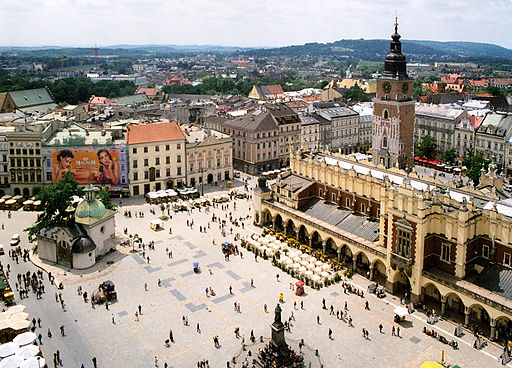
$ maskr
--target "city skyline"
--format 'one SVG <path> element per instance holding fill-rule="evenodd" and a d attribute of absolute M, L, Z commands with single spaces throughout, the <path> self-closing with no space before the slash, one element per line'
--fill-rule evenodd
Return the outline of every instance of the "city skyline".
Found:
<path fill-rule="evenodd" d="M 28 0 L 22 3 L 0 3 L 0 30 L 4 36 L 0 46 L 77 46 L 133 44 L 215 45 L 249 47 L 272 47 L 313 42 L 330 42 L 342 39 L 385 39 L 392 33 L 395 11 L 398 12 L 400 33 L 407 39 L 446 41 L 465 41 L 494 43 L 512 49 L 512 41 L 508 36 L 512 27 L 506 20 L 512 13 L 512 2 L 508 0 L 476 1 L 407 0 L 399 3 L 382 0 L 372 0 L 364 3 L 354 0 L 343 1 L 327 0 L 320 3 L 284 0 L 279 2 L 264 0 L 257 3 L 232 0 L 193 0 L 185 2 L 158 0 L 149 2 L 129 0 Z"/>

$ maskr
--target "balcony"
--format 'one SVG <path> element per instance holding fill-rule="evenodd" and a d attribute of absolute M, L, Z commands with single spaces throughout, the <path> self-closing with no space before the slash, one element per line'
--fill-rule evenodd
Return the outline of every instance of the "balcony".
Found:
<path fill-rule="evenodd" d="M 414 263 L 414 262 L 413 258 L 409 257 L 405 257 L 396 253 L 392 252 L 391 255 L 390 260 L 390 264 L 393 269 L 403 270 L 409 277 L 412 275 L 412 267 Z"/>

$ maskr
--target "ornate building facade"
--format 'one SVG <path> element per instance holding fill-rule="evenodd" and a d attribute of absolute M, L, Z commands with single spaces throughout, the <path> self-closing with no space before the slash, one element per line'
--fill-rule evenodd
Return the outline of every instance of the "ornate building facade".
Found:
<path fill-rule="evenodd" d="M 414 301 L 420 301 L 458 323 L 477 329 L 493 339 L 509 337 L 512 332 L 512 287 L 503 287 L 505 280 L 512 275 L 512 207 L 507 199 L 500 199 L 494 191 L 482 191 L 467 187 L 447 186 L 433 179 L 424 180 L 397 169 L 385 169 L 367 161 L 361 162 L 346 158 L 324 154 L 291 154 L 291 170 L 268 190 L 261 183 L 254 192 L 255 221 L 262 226 L 270 226 L 292 237 L 385 286 L 389 292 L 402 296 L 406 294 Z M 498 179 L 492 169 L 487 175 L 487 183 Z"/>
<path fill-rule="evenodd" d="M 390 51 L 385 59 L 383 76 L 377 80 L 377 90 L 374 104 L 372 151 L 373 163 L 381 164 L 388 168 L 392 167 L 409 168 L 413 166 L 414 150 L 413 140 L 414 131 L 415 103 L 412 99 L 413 81 L 407 74 L 406 67 L 406 58 L 401 51 L 401 37 L 398 33 L 398 24 L 395 20 L 395 33 L 391 36 Z"/>

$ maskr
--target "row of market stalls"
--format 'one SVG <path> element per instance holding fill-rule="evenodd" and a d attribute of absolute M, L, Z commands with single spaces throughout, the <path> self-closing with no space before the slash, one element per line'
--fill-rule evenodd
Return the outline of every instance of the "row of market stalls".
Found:
<path fill-rule="evenodd" d="M 196 188 L 192 187 L 186 187 L 182 188 L 177 188 L 176 190 L 172 189 L 160 190 L 156 192 L 150 192 L 146 194 L 147 200 L 151 203 L 159 203 L 173 201 L 179 199 L 177 198 L 184 199 L 191 199 L 199 197 L 199 193 Z"/>
<path fill-rule="evenodd" d="M 19 195 L 13 197 L 9 195 L 4 195 L 0 200 L 0 210 L 16 211 L 21 208 L 26 211 L 37 211 L 41 209 L 41 200 L 36 200 L 34 196 L 30 199 L 26 200 L 23 196 Z"/>

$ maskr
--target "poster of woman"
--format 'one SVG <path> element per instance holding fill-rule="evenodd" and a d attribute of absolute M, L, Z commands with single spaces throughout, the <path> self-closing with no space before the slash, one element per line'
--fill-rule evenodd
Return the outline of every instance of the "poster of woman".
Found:
<path fill-rule="evenodd" d="M 128 185 L 122 180 L 126 181 L 126 173 L 123 173 L 123 169 L 126 170 L 126 165 L 120 163 L 125 163 L 126 157 L 125 147 L 108 147 L 99 149 L 88 149 L 74 148 L 57 150 L 51 151 L 52 173 L 52 180 L 54 183 L 59 180 L 64 172 L 69 171 L 73 172 L 73 178 L 81 185 L 93 184 L 113 186 Z"/>

